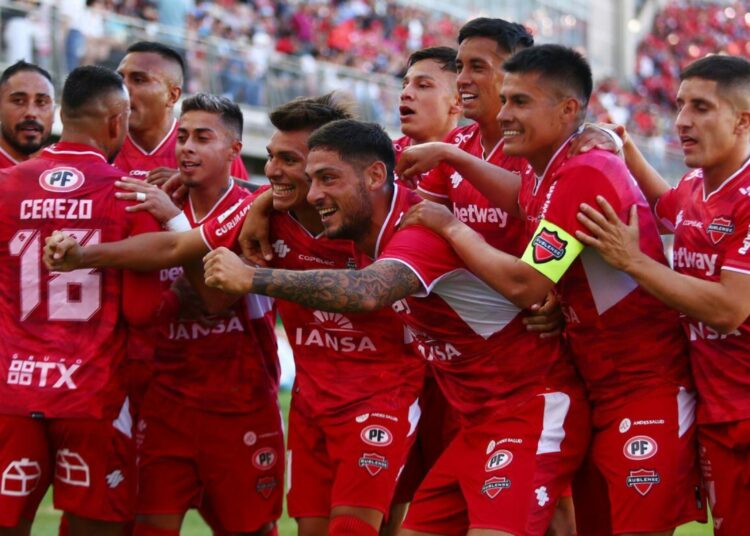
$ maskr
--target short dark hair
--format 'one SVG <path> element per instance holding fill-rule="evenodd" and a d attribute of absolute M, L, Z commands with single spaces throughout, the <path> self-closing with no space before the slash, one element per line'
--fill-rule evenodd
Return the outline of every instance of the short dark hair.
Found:
<path fill-rule="evenodd" d="M 457 59 L 457 51 L 450 47 L 440 46 L 438 47 L 431 47 L 418 50 L 410 55 L 407 62 L 407 68 L 412 67 L 415 63 L 426 60 L 431 60 L 435 61 L 441 65 L 441 69 L 445 71 L 457 72 L 456 57 Z"/>
<path fill-rule="evenodd" d="M 461 44 L 465 39 L 476 37 L 484 37 L 494 40 L 502 51 L 511 54 L 521 49 L 530 47 L 534 45 L 534 39 L 530 32 L 521 24 L 509 22 L 502 19 L 481 17 L 473 19 L 468 22 L 459 30 L 458 43 Z"/>
<path fill-rule="evenodd" d="M 237 104 L 228 98 L 211 94 L 203 93 L 198 93 L 184 100 L 181 109 L 181 115 L 191 111 L 202 111 L 219 115 L 222 122 L 235 133 L 238 138 L 241 139 L 243 130 L 243 115 L 241 110 Z"/>
<path fill-rule="evenodd" d="M 125 92 L 124 80 L 116 72 L 104 67 L 91 65 L 79 67 L 70 72 L 63 86 L 61 105 L 61 113 L 66 114 L 74 113 L 83 106 L 95 99 L 100 98 L 114 91 Z"/>
<path fill-rule="evenodd" d="M 376 123 L 364 122 L 351 119 L 344 119 L 331 122 L 314 131 L 308 139 L 308 147 L 310 151 L 317 149 L 329 150 L 337 153 L 342 160 L 353 163 L 362 169 L 375 161 L 382 161 L 386 166 L 388 182 L 392 185 L 395 162 L 395 155 L 391 139 L 382 127 Z"/>
<path fill-rule="evenodd" d="M 40 74 L 52 84 L 53 84 L 52 78 L 48 71 L 32 63 L 27 62 L 23 60 L 20 60 L 5 69 L 0 77 L 0 87 L 2 87 L 11 77 L 20 72 L 34 72 Z"/>
<path fill-rule="evenodd" d="M 315 130 L 328 123 L 342 119 L 353 119 L 354 115 L 351 105 L 336 97 L 336 93 L 332 92 L 321 96 L 313 97 L 298 97 L 276 108 L 268 115 L 272 124 L 278 131 L 291 132 L 303 130 Z"/>
<path fill-rule="evenodd" d="M 573 93 L 581 102 L 582 108 L 585 109 L 591 96 L 593 85 L 591 68 L 583 56 L 573 49 L 559 45 L 551 44 L 546 44 L 525 49 L 516 53 L 503 64 L 503 69 L 509 73 L 538 73 L 547 80 L 552 82 Z"/>
<path fill-rule="evenodd" d="M 177 51 L 161 43 L 152 41 L 140 41 L 130 45 L 126 51 L 126 55 L 132 53 L 154 53 L 169 61 L 173 62 L 179 66 L 183 79 L 185 76 L 186 68 L 184 59 L 182 57 Z"/>
<path fill-rule="evenodd" d="M 715 81 L 720 88 L 725 89 L 741 85 L 750 85 L 750 61 L 742 57 L 737 56 L 715 55 L 710 55 L 695 61 L 688 65 L 680 74 L 680 80 L 683 81 L 690 78 L 699 78 L 711 81 Z"/>

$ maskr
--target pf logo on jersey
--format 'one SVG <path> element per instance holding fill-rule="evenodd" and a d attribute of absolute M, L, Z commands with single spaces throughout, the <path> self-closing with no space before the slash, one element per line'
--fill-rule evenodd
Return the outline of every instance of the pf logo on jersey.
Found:
<path fill-rule="evenodd" d="M 725 236 L 733 233 L 735 229 L 733 222 L 728 217 L 717 217 L 707 226 L 707 233 L 714 244 L 718 244 Z"/>
<path fill-rule="evenodd" d="M 252 462 L 255 467 L 260 470 L 268 470 L 275 466 L 277 459 L 277 454 L 274 448 L 265 447 L 256 451 L 253 455 Z"/>
<path fill-rule="evenodd" d="M 545 263 L 554 260 L 559 260 L 564 257 L 567 245 L 567 241 L 561 239 L 556 231 L 551 231 L 545 228 L 543 228 L 536 236 L 533 241 L 533 253 L 534 261 L 538 263 Z"/>
<path fill-rule="evenodd" d="M 652 457 L 658 452 L 658 446 L 655 440 L 647 436 L 638 435 L 631 438 L 626 442 L 623 448 L 623 453 L 626 458 L 633 460 L 644 460 Z"/>
<path fill-rule="evenodd" d="M 507 450 L 500 450 L 494 453 L 493 453 L 487 461 L 485 467 L 485 471 L 489 472 L 498 470 L 508 466 L 511 462 L 513 458 L 513 454 Z"/>
<path fill-rule="evenodd" d="M 386 446 L 391 444 L 393 440 L 393 437 L 390 431 L 385 427 L 377 425 L 371 425 L 364 428 L 361 432 L 361 439 L 367 444 L 375 446 Z"/>
<path fill-rule="evenodd" d="M 85 176 L 77 169 L 69 167 L 57 167 L 43 173 L 39 178 L 39 183 L 42 188 L 51 192 L 71 192 L 81 187 L 85 181 Z"/>

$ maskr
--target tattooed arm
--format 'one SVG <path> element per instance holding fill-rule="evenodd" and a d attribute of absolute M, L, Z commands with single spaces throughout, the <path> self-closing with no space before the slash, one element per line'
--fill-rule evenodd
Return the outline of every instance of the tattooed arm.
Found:
<path fill-rule="evenodd" d="M 233 294 L 256 293 L 289 300 L 311 308 L 332 311 L 370 312 L 387 306 L 420 290 L 422 286 L 415 273 L 402 263 L 389 260 L 378 261 L 363 270 L 313 270 L 301 271 L 259 268 L 246 265 L 232 252 L 224 248 L 219 248 L 204 257 L 204 270 L 207 285 Z"/>

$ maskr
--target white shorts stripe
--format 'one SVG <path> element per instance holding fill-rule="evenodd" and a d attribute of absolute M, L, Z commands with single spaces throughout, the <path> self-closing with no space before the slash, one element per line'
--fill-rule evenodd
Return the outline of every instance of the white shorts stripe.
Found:
<path fill-rule="evenodd" d="M 545 401 L 543 423 L 543 428 L 538 442 L 537 455 L 557 452 L 561 452 L 561 444 L 565 437 L 564 423 L 570 407 L 570 398 L 567 394 L 560 392 L 544 393 Z"/>

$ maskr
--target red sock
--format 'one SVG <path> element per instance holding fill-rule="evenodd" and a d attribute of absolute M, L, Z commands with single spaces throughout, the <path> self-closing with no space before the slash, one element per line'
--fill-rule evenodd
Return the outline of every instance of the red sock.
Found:
<path fill-rule="evenodd" d="M 353 516 L 345 515 L 333 517 L 329 524 L 329 536 L 378 536 L 378 531 L 369 524 L 361 519 Z"/>
<path fill-rule="evenodd" d="M 179 536 L 179 530 L 164 529 L 160 528 L 144 523 L 140 522 L 136 522 L 134 526 L 133 536 Z"/>

